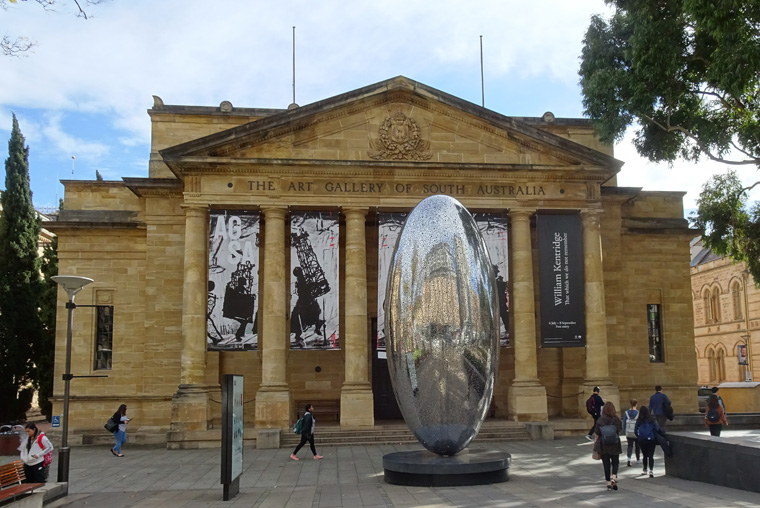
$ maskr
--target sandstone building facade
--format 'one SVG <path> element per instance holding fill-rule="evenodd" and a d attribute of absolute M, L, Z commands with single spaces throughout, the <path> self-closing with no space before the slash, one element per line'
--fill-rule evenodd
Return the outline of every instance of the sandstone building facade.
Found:
<path fill-rule="evenodd" d="M 760 293 L 744 262 L 737 263 L 727 258 L 715 255 L 711 250 L 705 249 L 698 238 L 692 241 L 692 261 L 691 266 L 694 315 L 695 345 L 698 367 L 698 384 L 713 386 L 726 382 L 757 381 L 757 370 L 760 366 L 757 355 L 757 346 L 753 347 L 753 342 L 760 327 Z"/>
<path fill-rule="evenodd" d="M 421 199 L 433 194 L 449 194 L 475 213 L 503 215 L 507 229 L 509 313 L 509 343 L 502 347 L 493 405 L 496 418 L 541 422 L 555 416 L 585 416 L 584 402 L 595 385 L 618 406 L 632 397 L 647 400 L 656 383 L 664 386 L 679 412 L 697 412 L 697 368 L 694 349 L 689 267 L 689 241 L 694 235 L 683 218 L 682 193 L 645 191 L 615 185 L 622 164 L 594 136 L 589 121 L 578 119 L 507 117 L 401 76 L 309 105 L 282 110 L 237 108 L 225 101 L 218 107 L 170 106 L 157 97 L 151 110 L 152 140 L 148 177 L 117 181 L 65 181 L 65 206 L 53 228 L 59 239 L 59 272 L 95 279 L 77 297 L 77 304 L 100 306 L 75 310 L 72 368 L 74 375 L 108 375 L 102 378 L 76 378 L 71 386 L 70 428 L 75 432 L 99 428 L 121 402 L 128 405 L 137 433 L 166 436 L 171 446 L 183 446 L 219 422 L 220 377 L 231 373 L 245 375 L 246 422 L 258 428 L 289 429 L 295 417 L 296 400 L 329 400 L 340 406 L 339 423 L 344 428 L 366 428 L 398 416 L 378 340 L 378 282 L 382 277 L 378 238 L 384 213 L 408 213 Z M 581 347 L 543 347 L 541 332 L 542 311 L 536 219 L 537 215 L 573 215 L 581 226 L 583 306 L 573 319 L 585 324 Z M 334 266 L 338 267 L 330 287 L 341 295 L 332 311 L 337 327 L 328 341 L 326 320 L 295 309 L 297 301 L 293 223 L 316 211 L 331 219 L 314 227 L 335 227 Z M 238 287 L 225 290 L 247 295 L 256 312 L 243 317 L 226 307 L 227 328 L 212 325 L 213 299 L 224 292 L 210 283 L 216 246 L 208 236 L 237 238 L 253 222 L 250 250 L 255 253 Z M 60 414 L 66 326 L 65 297 L 61 293 L 56 358 L 55 414 Z M 310 323 L 319 328 L 329 348 L 300 347 L 293 339 L 293 327 Z M 249 349 L 213 350 L 217 342 L 242 343 L 255 333 L 257 343 Z M 233 210 L 252 220 L 220 227 L 219 217 Z M 230 317 L 240 324 L 233 338 Z"/>

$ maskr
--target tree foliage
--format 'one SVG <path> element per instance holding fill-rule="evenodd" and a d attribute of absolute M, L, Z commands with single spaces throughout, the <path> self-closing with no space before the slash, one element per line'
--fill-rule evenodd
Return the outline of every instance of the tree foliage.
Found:
<path fill-rule="evenodd" d="M 36 359 L 40 353 L 43 332 L 38 310 L 37 296 L 40 289 L 38 246 L 40 225 L 33 208 L 29 177 L 28 160 L 29 148 L 24 146 L 24 139 L 14 114 L 11 136 L 9 142 L 9 155 L 5 163 L 5 190 L 0 197 L 2 212 L 0 216 L 0 421 L 23 419 L 30 406 L 34 386 L 37 379 Z"/>
<path fill-rule="evenodd" d="M 19 56 L 32 49 L 37 43 L 25 36 L 12 37 L 8 35 L 3 35 L 0 39 L 0 51 L 5 56 Z M 68 2 L 64 0 L 35 0 L 33 1 L 47 11 L 56 11 L 57 7 L 62 7 L 68 4 L 73 4 L 77 16 L 85 19 L 89 19 L 86 8 L 103 2 L 105 0 L 72 0 Z M 7 11 L 12 4 L 18 4 L 19 0 L 0 0 L 0 8 Z M 20 0 L 22 2 L 27 2 L 27 0 Z"/>
<path fill-rule="evenodd" d="M 579 72 L 585 112 L 592 120 L 602 141 L 610 143 L 621 139 L 628 128 L 635 125 L 634 144 L 639 154 L 655 162 L 672 162 L 679 158 L 696 162 L 704 158 L 735 166 L 758 166 L 760 162 L 760 1 L 734 0 L 606 0 L 615 9 L 611 17 L 593 16 L 585 36 Z M 717 253 L 748 262 L 753 277 L 760 283 L 756 246 L 759 242 L 757 206 L 747 204 L 747 191 L 755 186 L 742 187 L 734 172 L 712 177 L 705 185 L 693 223 L 703 230 L 705 244 Z"/>
<path fill-rule="evenodd" d="M 737 260 L 746 262 L 749 273 L 753 276 L 756 286 L 760 287 L 760 204 L 756 203 L 749 205 L 748 200 L 748 188 L 743 186 L 735 171 L 731 170 L 724 175 L 717 175 L 704 185 L 697 202 L 698 208 L 692 219 L 693 224 L 703 232 L 703 244 L 717 254 L 730 257 Z"/>

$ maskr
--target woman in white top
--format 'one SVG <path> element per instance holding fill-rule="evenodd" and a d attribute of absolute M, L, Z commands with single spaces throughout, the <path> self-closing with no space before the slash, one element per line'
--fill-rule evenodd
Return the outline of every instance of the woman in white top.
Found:
<path fill-rule="evenodd" d="M 38 429 L 34 423 L 28 423 L 25 427 L 26 438 L 22 439 L 21 443 L 18 449 L 20 452 L 20 458 L 24 465 L 24 471 L 27 483 L 45 483 L 44 464 L 45 455 L 53 452 L 53 446 L 47 437 Z"/>
<path fill-rule="evenodd" d="M 114 433 L 115 437 L 115 445 L 111 450 L 112 454 L 118 457 L 122 457 L 124 456 L 121 452 L 121 446 L 127 441 L 126 430 L 126 426 L 130 419 L 126 415 L 127 406 L 125 404 L 121 404 L 116 413 L 112 416 L 112 420 L 118 424 L 118 430 Z"/>

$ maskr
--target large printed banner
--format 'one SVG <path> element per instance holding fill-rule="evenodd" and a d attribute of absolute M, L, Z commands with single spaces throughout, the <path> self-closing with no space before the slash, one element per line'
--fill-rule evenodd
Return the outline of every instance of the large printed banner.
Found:
<path fill-rule="evenodd" d="M 306 349 L 340 349 L 339 336 L 339 218 L 337 212 L 304 212 L 291 214 L 291 315 L 290 344 L 291 348 Z"/>
<path fill-rule="evenodd" d="M 405 221 L 407 213 L 384 213 L 380 212 L 378 216 L 378 289 L 377 330 L 376 345 L 379 358 L 386 358 L 386 350 L 384 320 L 384 307 L 386 292 L 387 278 L 397 240 Z"/>
<path fill-rule="evenodd" d="M 496 281 L 499 303 L 500 325 L 500 347 L 509 347 L 509 320 L 508 259 L 507 224 L 505 216 L 501 214 L 492 214 L 474 213 L 473 217 L 484 240 L 493 266 Z"/>
<path fill-rule="evenodd" d="M 257 304 L 259 277 L 257 266 L 259 255 L 259 213 L 250 211 L 216 210 L 210 213 L 207 323 L 207 350 L 212 351 L 237 350 L 256 350 L 258 341 L 257 328 Z"/>
<path fill-rule="evenodd" d="M 538 214 L 536 220 L 539 268 L 541 335 L 542 347 L 585 347 L 586 340 L 583 253 L 581 221 L 579 215 L 556 215 Z"/>

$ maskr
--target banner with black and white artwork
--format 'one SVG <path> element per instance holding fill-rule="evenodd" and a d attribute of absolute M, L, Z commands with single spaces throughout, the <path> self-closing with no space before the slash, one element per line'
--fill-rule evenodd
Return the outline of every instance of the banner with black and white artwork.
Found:
<path fill-rule="evenodd" d="M 250 211 L 230 210 L 215 210 L 210 213 L 209 239 L 208 294 L 207 319 L 207 350 L 212 351 L 241 350 L 256 350 L 258 345 L 257 324 L 258 291 L 259 279 L 258 269 L 259 259 L 259 213 Z"/>
<path fill-rule="evenodd" d="M 509 322 L 508 257 L 507 224 L 505 216 L 501 214 L 494 214 L 474 213 L 473 217 L 485 243 L 493 266 L 495 275 L 499 302 L 500 325 L 500 347 L 509 347 Z"/>
<path fill-rule="evenodd" d="M 558 215 L 538 214 L 536 218 L 540 295 L 541 339 L 542 347 L 583 347 L 586 342 L 583 252 L 581 218 L 577 215 Z"/>
<path fill-rule="evenodd" d="M 384 320 L 384 307 L 388 274 L 397 240 L 406 219 L 407 213 L 394 213 L 380 212 L 378 217 L 378 296 L 376 349 L 379 358 L 386 358 L 386 350 Z"/>
<path fill-rule="evenodd" d="M 337 212 L 302 212 L 291 214 L 291 311 L 290 344 L 291 348 L 306 349 L 340 349 L 339 336 L 339 218 Z"/>

